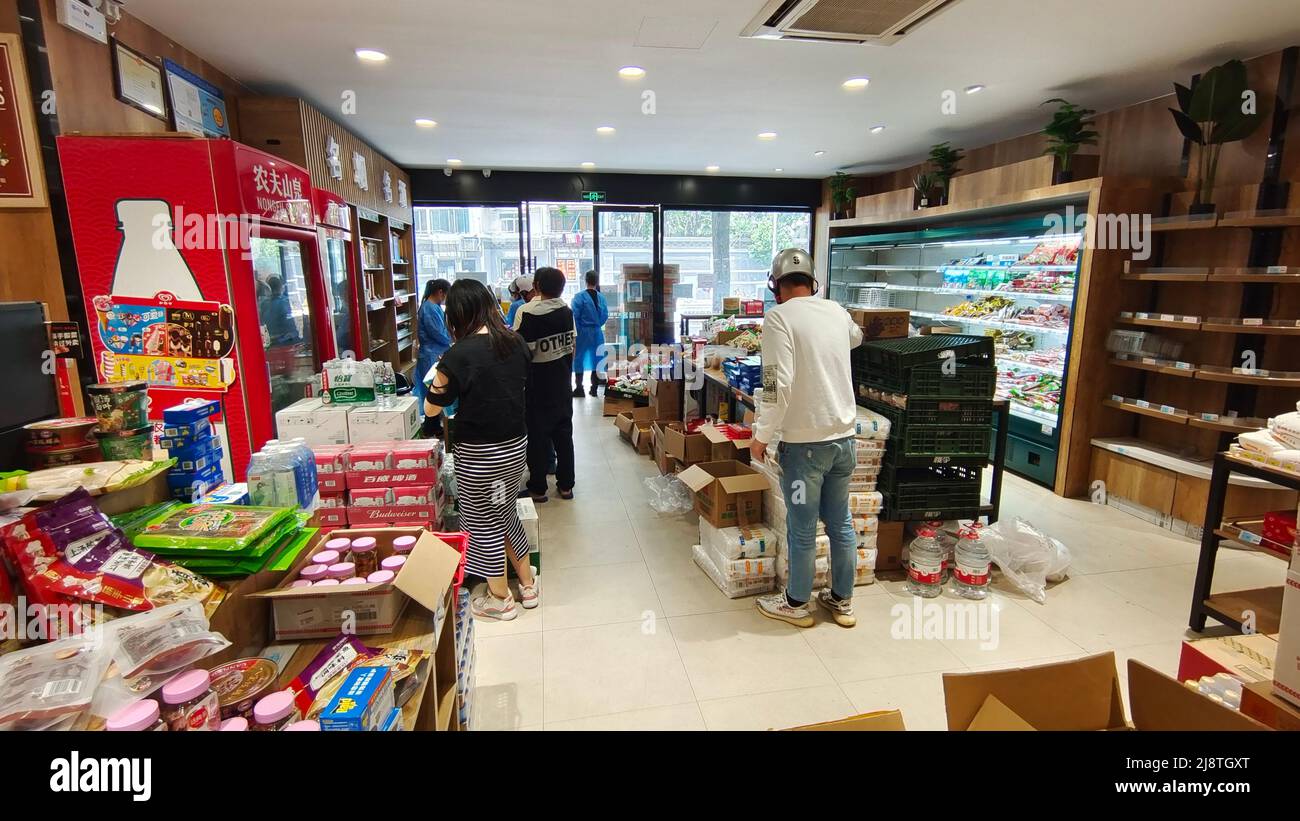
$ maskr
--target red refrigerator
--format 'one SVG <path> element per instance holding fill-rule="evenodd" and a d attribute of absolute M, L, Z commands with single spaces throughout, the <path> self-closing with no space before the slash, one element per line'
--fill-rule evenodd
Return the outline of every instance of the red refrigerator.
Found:
<path fill-rule="evenodd" d="M 315 193 L 315 207 L 319 233 L 321 266 L 334 350 L 324 355 L 324 359 L 350 354 L 354 357 L 361 334 L 357 292 L 355 288 L 357 263 L 354 256 L 351 223 L 352 209 L 344 199 L 322 188 L 316 188 Z"/>
<path fill-rule="evenodd" d="M 98 381 L 146 380 L 149 384 L 151 419 L 160 420 L 163 409 L 191 397 L 220 400 L 227 474 L 242 482 L 250 454 L 275 435 L 275 412 L 313 393 L 313 382 L 323 360 L 335 355 L 335 342 L 323 280 L 313 193 L 308 172 L 281 159 L 231 141 L 168 137 L 58 137 L 59 154 Z"/>

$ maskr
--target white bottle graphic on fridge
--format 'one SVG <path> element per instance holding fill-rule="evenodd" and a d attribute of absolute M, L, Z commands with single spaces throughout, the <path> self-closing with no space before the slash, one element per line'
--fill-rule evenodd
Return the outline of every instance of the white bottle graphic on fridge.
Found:
<path fill-rule="evenodd" d="M 152 298 L 160 292 L 169 292 L 180 300 L 201 301 L 203 297 L 192 272 L 174 243 L 171 206 L 164 200 L 121 200 L 117 204 L 118 227 L 123 237 L 110 293 L 115 296 Z"/>

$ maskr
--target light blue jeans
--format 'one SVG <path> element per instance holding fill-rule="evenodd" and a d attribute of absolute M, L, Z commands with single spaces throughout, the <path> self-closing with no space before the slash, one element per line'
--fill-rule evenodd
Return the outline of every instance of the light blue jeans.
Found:
<path fill-rule="evenodd" d="M 824 521 L 829 539 L 832 589 L 837 597 L 847 599 L 852 597 L 856 573 L 857 539 L 849 507 L 849 484 L 856 465 L 856 443 L 850 438 L 821 443 L 779 443 L 778 457 L 782 472 L 782 488 L 787 508 L 787 546 L 789 569 L 786 593 L 794 601 L 807 602 L 811 599 L 815 569 L 817 520 Z"/>

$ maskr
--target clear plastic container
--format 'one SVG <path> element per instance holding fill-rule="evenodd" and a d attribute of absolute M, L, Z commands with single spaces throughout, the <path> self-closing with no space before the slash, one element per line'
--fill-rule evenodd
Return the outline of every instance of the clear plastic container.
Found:
<path fill-rule="evenodd" d="M 406 562 L 406 556 L 400 555 L 394 555 L 383 559 L 380 563 L 380 569 L 397 573 Z"/>
<path fill-rule="evenodd" d="M 941 595 L 942 589 L 945 552 L 938 542 L 936 532 L 927 526 L 919 529 L 909 548 L 907 589 L 911 594 L 924 598 L 933 598 Z"/>
<path fill-rule="evenodd" d="M 393 553 L 400 555 L 404 555 L 408 554 L 413 550 L 417 540 L 415 536 L 401 536 L 394 539 L 393 546 Z"/>
<path fill-rule="evenodd" d="M 328 577 L 328 565 L 311 564 L 303 567 L 299 574 L 299 578 L 313 583 Z"/>
<path fill-rule="evenodd" d="M 339 562 L 327 567 L 326 578 L 335 579 L 341 581 L 352 578 L 358 575 L 358 566 L 353 562 Z"/>
<path fill-rule="evenodd" d="M 953 590 L 960 596 L 970 599 L 981 600 L 987 598 L 989 590 L 991 557 L 987 548 L 980 539 L 977 531 L 967 530 L 959 536 L 955 549 L 955 559 L 952 569 Z"/>
<path fill-rule="evenodd" d="M 289 690 L 282 690 L 268 694 L 258 701 L 254 707 L 253 712 L 254 720 L 250 729 L 256 731 L 278 731 L 295 719 L 296 715 L 293 692 Z"/>
<path fill-rule="evenodd" d="M 368 576 L 379 569 L 379 560 L 376 540 L 372 537 L 363 537 L 353 541 L 350 553 L 350 561 L 354 564 L 355 575 Z"/>
<path fill-rule="evenodd" d="M 171 731 L 214 731 L 218 729 L 221 721 L 218 694 L 212 689 L 210 675 L 207 670 L 197 669 L 179 674 L 163 685 L 161 692 L 163 705 L 162 717 Z"/>
<path fill-rule="evenodd" d="M 237 716 L 224 720 L 219 727 L 219 731 L 231 731 L 233 732 L 246 731 L 250 729 L 248 720 L 241 716 Z"/>
<path fill-rule="evenodd" d="M 371 584 L 387 584 L 392 582 L 395 577 L 395 573 L 388 570 L 379 570 L 370 574 L 366 577 L 366 581 Z"/>
<path fill-rule="evenodd" d="M 342 558 L 342 554 L 335 550 L 327 549 L 319 552 L 312 556 L 312 564 L 329 566 L 338 563 Z"/>

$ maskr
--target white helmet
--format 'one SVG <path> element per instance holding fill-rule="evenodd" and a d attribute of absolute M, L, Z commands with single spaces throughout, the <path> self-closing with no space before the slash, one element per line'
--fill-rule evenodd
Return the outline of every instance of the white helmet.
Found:
<path fill-rule="evenodd" d="M 773 260 L 771 272 L 768 282 L 768 288 L 775 294 L 778 290 L 778 285 L 781 279 L 792 274 L 803 274 L 813 280 L 814 292 L 818 289 L 811 255 L 799 248 L 789 248 L 779 252 Z"/>
<path fill-rule="evenodd" d="M 509 292 L 513 297 L 518 298 L 524 293 L 532 290 L 534 286 L 534 278 L 530 275 L 522 275 L 515 278 L 508 287 Z"/>

